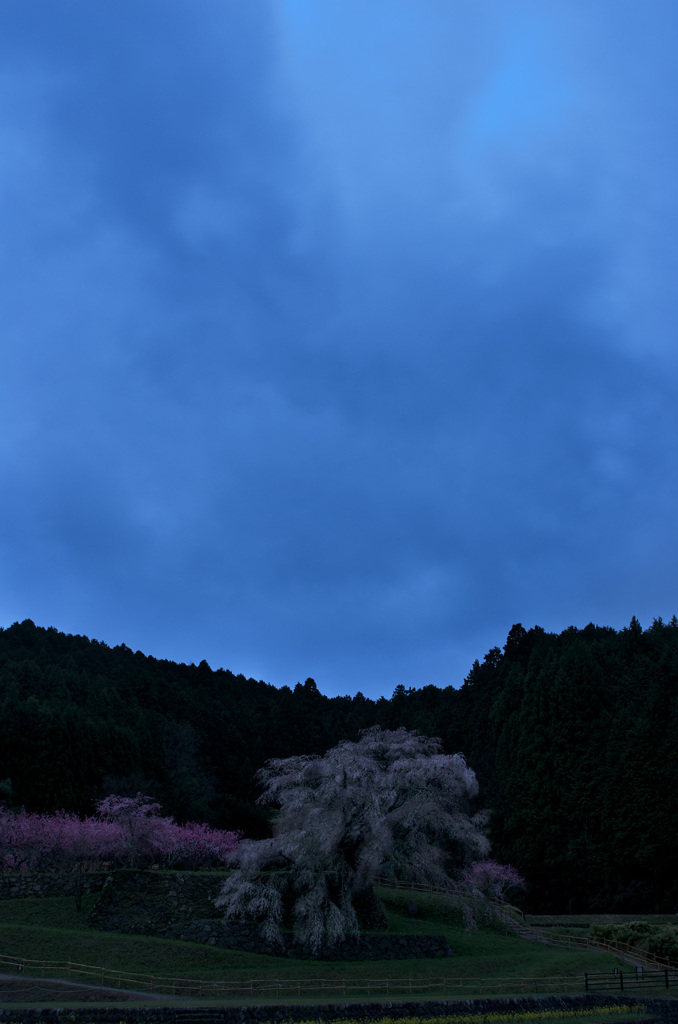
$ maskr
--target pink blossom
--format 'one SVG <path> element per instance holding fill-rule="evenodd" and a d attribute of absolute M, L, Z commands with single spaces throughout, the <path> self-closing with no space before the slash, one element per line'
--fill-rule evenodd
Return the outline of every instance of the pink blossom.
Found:
<path fill-rule="evenodd" d="M 460 881 L 463 886 L 480 895 L 496 899 L 504 899 L 507 892 L 512 889 L 525 888 L 525 881 L 512 865 L 504 865 L 492 860 L 478 862 L 474 862 L 466 868 L 460 877 Z"/>
<path fill-rule="evenodd" d="M 158 862 L 168 867 L 179 864 L 187 868 L 211 867 L 225 862 L 238 844 L 241 834 L 211 828 L 205 824 L 191 822 L 180 826 L 171 818 L 160 816 L 160 805 L 141 793 L 134 798 L 110 796 L 99 802 L 96 816 L 82 818 L 62 810 L 52 815 L 31 813 L 24 810 L 12 812 L 0 808 L 0 870 L 5 871 L 86 870 L 103 860 L 133 867 Z"/>

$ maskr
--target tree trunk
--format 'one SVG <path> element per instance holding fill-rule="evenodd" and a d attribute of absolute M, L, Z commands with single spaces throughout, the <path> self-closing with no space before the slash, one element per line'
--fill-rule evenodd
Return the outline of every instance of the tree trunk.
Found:
<path fill-rule="evenodd" d="M 369 887 L 355 894 L 352 901 L 358 919 L 360 930 L 371 930 L 384 931 L 389 929 L 388 920 L 383 905 L 374 892 L 373 887 Z"/>

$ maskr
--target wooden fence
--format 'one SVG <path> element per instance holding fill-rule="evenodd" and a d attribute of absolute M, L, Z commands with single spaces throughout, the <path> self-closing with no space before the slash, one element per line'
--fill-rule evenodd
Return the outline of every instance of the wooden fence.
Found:
<path fill-rule="evenodd" d="M 439 997 L 529 994 L 575 993 L 585 991 L 623 991 L 629 988 L 665 988 L 678 986 L 678 966 L 667 959 L 653 956 L 626 944 L 585 937 L 549 935 L 524 923 L 521 912 L 497 901 L 496 909 L 518 935 L 563 948 L 610 952 L 634 967 L 634 971 L 617 971 L 612 974 L 587 974 L 574 977 L 440 978 L 297 979 L 256 979 L 240 981 L 217 981 L 182 979 L 119 971 L 67 961 L 41 961 L 0 954 L 0 971 L 43 977 L 50 976 L 85 984 L 176 996 L 236 999 L 263 997 L 269 999 L 310 997 L 335 999 L 344 998 L 434 995 Z M 375 884 L 433 894 L 454 895 L 447 890 L 377 878 Z"/>
<path fill-rule="evenodd" d="M 641 988 L 675 988 L 678 984 L 678 969 L 648 970 L 639 965 L 634 971 L 617 970 L 611 974 L 584 974 L 585 992 L 616 991 L 622 991 Z"/>
<path fill-rule="evenodd" d="M 492 909 L 499 913 L 500 917 L 509 917 L 515 921 L 524 921 L 524 913 L 518 908 L 514 907 L 505 901 L 482 897 L 475 897 L 457 894 L 451 889 L 442 886 L 438 887 L 407 881 L 376 877 L 373 884 L 380 887 L 404 890 L 409 890 L 425 894 L 441 895 L 462 900 L 467 903 L 476 904 L 481 907 L 485 907 L 489 904 Z"/>
<path fill-rule="evenodd" d="M 640 967 L 646 970 L 668 970 L 674 972 L 678 971 L 678 965 L 668 958 L 656 956 L 635 946 L 624 943 L 610 941 L 600 938 L 562 935 L 558 936 L 548 935 L 538 929 L 528 926 L 518 930 L 518 934 L 525 938 L 534 938 L 538 941 L 561 948 L 579 950 L 602 951 L 610 953 L 614 955 L 635 967 Z"/>
<path fill-rule="evenodd" d="M 500 918 L 521 937 L 561 948 L 609 952 L 633 966 L 641 967 L 645 970 L 660 969 L 674 972 L 678 970 L 678 964 L 666 957 L 660 957 L 628 944 L 587 936 L 556 935 L 526 923 L 522 911 L 500 900 L 479 900 L 478 902 L 488 902 Z M 377 878 L 374 884 L 386 887 L 412 890 L 418 892 L 447 896 L 452 898 L 456 895 L 452 890 L 396 880 Z M 468 902 L 474 902 L 472 898 L 464 896 L 460 898 Z"/>
<path fill-rule="evenodd" d="M 580 975 L 575 977 L 507 978 L 458 978 L 442 977 L 424 978 L 258 979 L 235 981 L 211 981 L 196 979 L 181 979 L 119 971 L 67 961 L 40 961 L 0 955 L 0 971 L 24 974 L 28 977 L 52 977 L 100 987 L 123 988 L 139 992 L 192 997 L 238 999 L 260 997 L 270 998 L 313 997 L 322 999 L 421 996 L 434 995 L 442 998 L 491 995 L 573 993 L 585 991 L 585 979 Z"/>
<path fill-rule="evenodd" d="M 31 977 L 55 977 L 93 986 L 131 990 L 136 992 L 179 997 L 224 998 L 228 1000 L 254 998 L 277 999 L 311 997 L 323 1000 L 417 996 L 436 996 L 441 998 L 513 995 L 575 994 L 585 992 L 624 991 L 641 987 L 646 990 L 678 987 L 678 970 L 640 970 L 569 977 L 556 976 L 536 978 L 509 977 L 505 978 L 458 978 L 278 979 L 258 979 L 216 982 L 197 979 L 182 979 L 118 971 L 66 961 L 46 961 L 23 959 L 0 955 L 0 970 L 16 972 Z"/>

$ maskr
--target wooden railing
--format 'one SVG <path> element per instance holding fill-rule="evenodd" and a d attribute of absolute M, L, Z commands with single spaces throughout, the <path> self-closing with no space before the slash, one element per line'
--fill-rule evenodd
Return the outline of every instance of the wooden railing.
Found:
<path fill-rule="evenodd" d="M 591 974 L 585 973 L 585 992 L 624 991 L 630 989 L 637 989 L 641 987 L 660 988 L 669 989 L 678 985 L 678 971 L 667 969 L 647 970 L 639 965 L 635 971 L 626 971 L 618 970 L 613 973 L 601 974 Z"/>
<path fill-rule="evenodd" d="M 675 987 L 678 983 L 678 966 L 667 958 L 655 957 L 630 945 L 587 937 L 547 935 L 539 929 L 523 924 L 521 911 L 495 900 L 495 907 L 520 935 L 563 948 L 610 952 L 639 969 L 633 972 L 533 978 L 514 977 L 496 978 L 442 977 L 434 978 L 254 979 L 238 981 L 214 981 L 169 977 L 120 971 L 68 961 L 45 961 L 0 954 L 0 971 L 43 977 L 47 976 L 86 984 L 175 996 L 236 999 L 259 998 L 274 999 L 312 996 L 331 1000 L 340 998 L 419 995 L 466 996 L 563 993 L 635 987 Z M 377 878 L 374 884 L 424 893 L 454 895 L 450 890 Z"/>
<path fill-rule="evenodd" d="M 448 977 L 412 978 L 256 979 L 237 981 L 212 981 L 196 979 L 181 979 L 120 971 L 66 961 L 40 961 L 0 955 L 0 971 L 22 974 L 27 977 L 51 977 L 100 987 L 123 988 L 135 991 L 174 996 L 236 999 L 259 998 L 274 999 L 312 996 L 331 1000 L 341 998 L 421 995 L 434 994 L 442 997 L 523 994 L 576 993 L 584 991 L 585 982 L 583 976 L 528 978 L 518 977 L 496 978 L 452 978 Z"/>
<path fill-rule="evenodd" d="M 490 898 L 476 897 L 457 893 L 451 888 L 442 886 L 438 887 L 417 883 L 380 877 L 374 879 L 374 886 L 404 890 L 409 890 L 426 894 L 441 895 L 451 898 L 460 899 L 468 903 L 483 906 L 488 905 L 501 915 L 505 915 L 515 920 L 524 920 L 524 915 L 521 910 L 504 901 Z"/>
<path fill-rule="evenodd" d="M 626 943 L 609 941 L 602 938 L 587 936 L 551 935 L 529 925 L 519 930 L 525 938 L 533 937 L 544 943 L 562 948 L 608 952 L 634 966 L 639 966 L 649 969 L 657 969 L 673 971 L 678 971 L 678 964 L 668 958 L 660 957 Z"/>
<path fill-rule="evenodd" d="M 485 901 L 478 899 L 478 903 L 487 902 L 507 924 L 513 928 L 519 936 L 562 948 L 610 952 L 634 966 L 640 966 L 648 970 L 655 969 L 678 971 L 678 963 L 668 958 L 655 955 L 626 943 L 609 941 L 604 939 L 588 936 L 554 935 L 526 922 L 522 910 L 502 901 L 489 899 Z M 379 877 L 375 881 L 375 885 L 399 889 L 405 889 L 426 893 L 458 897 L 453 890 L 443 887 L 428 886 L 407 881 L 393 880 Z M 473 897 L 460 897 L 468 902 L 474 902 Z"/>

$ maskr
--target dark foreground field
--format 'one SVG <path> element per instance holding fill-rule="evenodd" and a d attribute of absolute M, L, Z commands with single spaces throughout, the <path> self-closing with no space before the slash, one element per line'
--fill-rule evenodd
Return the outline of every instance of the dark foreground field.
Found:
<path fill-rule="evenodd" d="M 85 988 L 68 988 L 68 1005 L 127 1000 L 157 1004 L 158 995 L 169 1001 L 184 996 L 230 1004 L 250 1002 L 324 1002 L 392 998 L 443 998 L 583 991 L 584 974 L 630 970 L 623 960 L 609 953 L 563 949 L 519 937 L 487 922 L 469 933 L 442 897 L 416 894 L 420 914 L 413 918 L 406 916 L 408 892 L 382 890 L 392 932 L 445 934 L 455 954 L 446 958 L 355 963 L 299 960 L 251 954 L 173 940 L 95 931 L 85 926 L 84 919 L 97 897 L 87 896 L 79 914 L 70 898 L 6 900 L 0 903 L 0 953 L 7 978 L 0 988 L 2 1004 L 64 1005 L 67 988 L 54 982 L 81 983 Z M 25 961 L 20 979 L 16 968 Z"/>

